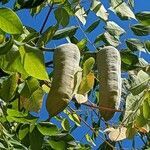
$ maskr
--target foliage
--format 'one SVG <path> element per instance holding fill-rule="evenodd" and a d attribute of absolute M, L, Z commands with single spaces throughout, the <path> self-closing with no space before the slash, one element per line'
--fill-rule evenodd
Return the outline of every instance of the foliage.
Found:
<path fill-rule="evenodd" d="M 144 143 L 142 148 L 146 149 L 150 148 L 149 142 L 150 136 L 150 65 L 143 57 L 142 59 L 140 53 L 146 53 L 147 57 L 150 57 L 150 41 L 143 37 L 150 35 L 150 11 L 145 11 L 134 13 L 134 0 L 110 0 L 109 8 L 105 8 L 105 5 L 99 0 L 86 1 L 74 0 L 15 0 L 12 8 L 7 8 L 6 5 L 11 0 L 0 0 L 1 5 L 0 8 L 0 149 L 26 149 L 38 150 L 43 149 L 70 150 L 77 149 L 90 150 L 95 146 L 99 149 L 112 149 L 116 147 L 124 150 L 121 140 L 131 139 L 134 145 L 134 140 L 138 135 Z M 38 114 L 42 106 L 44 97 L 51 89 L 51 85 L 53 78 L 53 70 L 49 72 L 49 67 L 53 67 L 53 60 L 45 62 L 44 57 L 47 53 L 55 51 L 55 48 L 49 48 L 48 43 L 65 40 L 77 45 L 81 53 L 80 66 L 82 69 L 82 79 L 77 93 L 64 111 L 51 118 L 51 116 L 45 120 L 41 120 L 38 115 L 33 115 L 34 113 Z M 96 54 L 104 46 L 112 46 L 117 48 L 121 54 L 122 74 L 122 87 L 122 95 L 120 109 L 116 110 L 116 114 L 112 120 L 106 122 L 101 116 L 98 105 L 101 100 L 99 97 L 99 83 L 95 58 Z M 29 10 L 32 17 L 39 15 L 44 8 L 48 9 L 48 13 L 40 31 L 36 31 L 34 28 L 26 26 L 22 23 L 17 14 L 21 10 Z M 125 20 L 129 23 L 128 19 L 133 20 L 128 29 L 132 31 L 132 37 L 124 40 L 122 37 L 129 32 L 125 30 L 111 18 L 111 11 L 115 14 L 122 23 Z M 90 129 L 85 133 L 81 132 L 82 139 L 76 138 L 72 136 L 72 131 L 85 129 L 85 126 Z M 51 13 L 55 18 L 55 24 L 51 24 L 46 30 L 45 25 Z M 91 20 L 90 26 L 86 26 L 90 15 L 95 15 L 96 20 Z M 78 78 L 75 76 L 76 84 L 78 84 Z M 111 110 L 105 107 L 106 113 Z M 100 32 L 98 29 L 103 25 L 103 28 Z M 90 35 L 92 35 L 92 40 L 89 39 Z M 98 32 L 99 34 L 92 34 Z"/>

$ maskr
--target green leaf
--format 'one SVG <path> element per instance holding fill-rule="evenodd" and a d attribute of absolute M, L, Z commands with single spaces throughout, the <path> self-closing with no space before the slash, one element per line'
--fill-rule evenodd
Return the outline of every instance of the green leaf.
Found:
<path fill-rule="evenodd" d="M 77 114 L 75 113 L 69 113 L 68 116 L 77 126 L 80 126 L 81 121 L 80 120 Z"/>
<path fill-rule="evenodd" d="M 6 149 L 2 143 L 0 143 L 0 148 L 3 149 L 1 150 Z"/>
<path fill-rule="evenodd" d="M 18 50 L 18 47 L 14 45 L 13 45 L 12 49 L 6 54 L 1 56 L 0 59 L 0 67 L 5 71 L 9 73 L 16 72 L 18 72 L 26 76 L 28 76 L 21 62 L 21 58 L 20 54 Z"/>
<path fill-rule="evenodd" d="M 0 55 L 6 54 L 9 50 L 10 52 L 11 47 L 12 49 L 13 43 L 13 39 L 11 37 L 9 40 L 4 43 L 0 44 Z"/>
<path fill-rule="evenodd" d="M 124 32 L 125 34 L 125 30 L 123 29 L 118 25 L 114 22 L 112 21 L 108 21 L 106 24 L 105 30 L 106 29 L 111 35 L 115 36 L 119 36 L 123 34 Z"/>
<path fill-rule="evenodd" d="M 12 9 L 6 8 L 0 8 L 0 29 L 1 29 L 7 33 L 12 34 L 21 34 L 23 30 L 23 26 L 19 18 L 16 14 L 16 13 L 11 10 Z"/>
<path fill-rule="evenodd" d="M 94 66 L 95 62 L 95 59 L 92 57 L 89 58 L 84 62 L 83 67 L 83 75 L 84 77 L 89 74 Z"/>
<path fill-rule="evenodd" d="M 134 69 L 136 65 L 139 61 L 137 56 L 134 54 L 130 52 L 126 51 L 122 51 L 121 54 L 122 68 L 124 70 L 130 70 Z"/>
<path fill-rule="evenodd" d="M 150 40 L 149 40 L 144 43 L 144 44 L 147 50 L 150 52 Z"/>
<path fill-rule="evenodd" d="M 143 103 L 143 115 L 145 119 L 150 119 L 150 106 L 147 99 L 145 99 Z"/>
<path fill-rule="evenodd" d="M 41 134 L 49 136 L 54 136 L 58 134 L 59 132 L 57 126 L 49 122 L 42 122 L 38 124 L 37 123 L 37 127 Z"/>
<path fill-rule="evenodd" d="M 16 90 L 18 83 L 18 75 L 16 74 L 14 74 L 10 76 L 4 80 L 0 86 L 0 98 L 7 102 L 11 100 L 15 95 Z"/>
<path fill-rule="evenodd" d="M 70 129 L 70 125 L 68 119 L 64 118 L 61 123 L 61 125 L 65 131 L 69 131 Z"/>
<path fill-rule="evenodd" d="M 134 126 L 138 128 L 145 126 L 148 122 L 144 117 L 142 112 L 140 111 L 137 115 L 134 122 Z"/>
<path fill-rule="evenodd" d="M 100 21 L 99 19 L 93 23 L 87 28 L 85 32 L 91 33 L 89 32 L 91 32 L 99 25 Z"/>
<path fill-rule="evenodd" d="M 134 14 L 127 4 L 123 1 L 121 0 L 112 0 L 110 1 L 111 3 L 111 10 L 117 14 L 120 19 L 124 20 L 131 19 L 131 18 L 136 19 Z"/>
<path fill-rule="evenodd" d="M 143 11 L 135 14 L 136 17 L 140 22 L 141 23 L 144 25 L 145 25 L 149 26 L 150 24 L 150 11 Z"/>
<path fill-rule="evenodd" d="M 30 45 L 23 45 L 25 46 L 21 46 L 19 52 L 20 50 L 22 65 L 23 63 L 24 68 L 28 74 L 38 79 L 43 80 L 48 80 L 49 78 L 47 73 L 46 70 L 44 62 L 44 57 L 42 51 L 41 52 L 38 48 L 29 46 Z"/>
<path fill-rule="evenodd" d="M 51 148 L 55 149 L 56 150 L 66 150 L 66 143 L 63 141 L 61 140 L 57 141 L 51 140 L 47 142 L 50 144 Z"/>
<path fill-rule="evenodd" d="M 76 9 L 75 15 L 77 16 L 77 17 L 82 23 L 84 26 L 86 23 L 86 17 L 87 17 L 86 13 L 84 9 L 84 7 L 82 7 L 78 4 L 75 9 Z"/>
<path fill-rule="evenodd" d="M 18 136 L 20 140 L 24 139 L 25 137 L 29 132 L 29 126 L 27 124 L 23 124 L 20 128 L 19 131 Z"/>
<path fill-rule="evenodd" d="M 108 15 L 107 11 L 101 2 L 97 0 L 93 0 L 91 4 L 91 8 L 90 9 L 95 12 L 96 15 L 105 21 L 109 20 L 108 19 Z"/>
<path fill-rule="evenodd" d="M 43 142 L 43 136 L 36 127 L 35 127 L 31 133 L 30 132 L 29 136 L 31 147 L 32 150 L 41 150 Z"/>
<path fill-rule="evenodd" d="M 67 11 L 63 8 L 60 7 L 58 8 L 54 11 L 55 17 L 58 23 L 59 23 L 64 27 L 66 27 L 69 23 L 69 19 L 70 19 Z"/>
<path fill-rule="evenodd" d="M 33 32 L 35 31 L 32 32 L 28 34 L 27 35 L 22 42 L 27 43 L 28 43 L 35 40 L 39 38 L 39 33 L 37 32 Z"/>
<path fill-rule="evenodd" d="M 56 26 L 50 26 L 42 35 L 39 39 L 37 43 L 38 46 L 41 47 L 46 45 L 53 37 L 58 28 L 58 25 L 54 25 Z"/>
<path fill-rule="evenodd" d="M 53 35 L 53 40 L 56 40 L 67 37 L 68 36 L 72 36 L 77 32 L 75 31 L 79 28 L 75 26 L 69 26 L 71 27 L 67 27 L 63 29 L 57 30 L 54 36 Z"/>
<path fill-rule="evenodd" d="M 88 39 L 83 39 L 77 43 L 77 45 L 80 51 L 81 51 L 86 48 L 87 40 Z"/>
<path fill-rule="evenodd" d="M 131 93 L 127 96 L 126 100 L 125 113 L 123 119 L 123 123 L 128 124 L 132 123 L 137 115 L 139 109 L 141 104 L 142 98 L 141 98 L 143 94 L 144 93 L 141 93 L 137 95 L 132 95 L 132 93 Z"/>
<path fill-rule="evenodd" d="M 146 36 L 150 34 L 150 26 L 146 26 L 142 24 L 136 24 L 135 26 L 134 24 L 131 28 L 135 35 L 140 36 Z"/>
<path fill-rule="evenodd" d="M 96 145 L 89 134 L 86 134 L 85 136 L 87 141 L 93 145 L 96 146 Z"/>
<path fill-rule="evenodd" d="M 127 45 L 130 50 L 134 51 L 141 50 L 139 51 L 144 51 L 145 53 L 144 45 L 139 39 L 131 38 L 132 39 L 127 39 L 126 42 Z"/>
<path fill-rule="evenodd" d="M 143 90 L 147 88 L 149 80 L 150 80 L 150 75 L 149 75 L 143 71 L 141 70 L 140 70 L 137 75 L 134 81 L 131 86 L 130 90 L 134 96 L 135 95 L 136 95 L 142 92 L 143 92 Z"/>
<path fill-rule="evenodd" d="M 22 96 L 28 98 L 30 98 L 33 93 L 39 88 L 40 88 L 40 86 L 39 81 L 35 78 L 31 77 L 29 78 L 25 81 L 25 82 L 20 94 Z"/>

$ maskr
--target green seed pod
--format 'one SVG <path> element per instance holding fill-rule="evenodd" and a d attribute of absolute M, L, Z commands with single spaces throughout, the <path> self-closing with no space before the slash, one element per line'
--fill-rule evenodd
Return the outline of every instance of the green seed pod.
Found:
<path fill-rule="evenodd" d="M 119 51 L 115 48 L 111 46 L 107 46 L 103 48 L 97 53 L 97 60 L 98 75 L 100 87 L 100 95 L 99 93 L 100 103 L 99 101 L 100 111 L 101 115 L 106 121 L 112 118 L 115 112 L 116 111 L 110 111 L 102 109 L 102 107 L 110 108 L 110 110 L 113 109 L 118 109 L 120 103 L 121 97 L 121 60 Z"/>
<path fill-rule="evenodd" d="M 54 72 L 53 77 L 52 86 L 48 95 L 47 101 L 46 104 L 47 109 L 50 114 L 51 117 L 56 115 L 60 112 L 67 106 L 69 102 L 72 98 L 74 94 L 75 84 L 75 75 L 77 72 L 79 68 L 80 56 L 80 52 L 78 48 L 75 44 L 69 43 L 68 44 L 64 44 L 56 48 L 56 49 L 54 52 Z"/>

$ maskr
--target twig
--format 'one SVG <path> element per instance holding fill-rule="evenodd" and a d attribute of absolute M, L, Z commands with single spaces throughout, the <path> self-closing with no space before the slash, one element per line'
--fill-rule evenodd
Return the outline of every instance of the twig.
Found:
<path fill-rule="evenodd" d="M 50 62 L 46 62 L 45 65 L 46 67 L 53 64 L 53 61 L 48 61 Z"/>
<path fill-rule="evenodd" d="M 96 134 L 97 134 L 94 129 L 95 128 L 93 128 L 84 120 L 78 115 L 79 118 L 90 130 Z M 107 140 L 100 136 L 99 136 L 103 141 L 113 149 L 115 149 L 113 145 L 108 142 Z M 69 106 L 67 107 L 73 112 L 77 112 Z"/>
<path fill-rule="evenodd" d="M 106 107 L 102 106 L 98 106 L 92 103 L 92 106 L 91 104 L 83 103 L 81 104 L 92 108 L 105 110 L 115 112 L 124 112 L 121 110 L 119 110 Z"/>
<path fill-rule="evenodd" d="M 55 48 L 51 48 L 41 47 L 40 50 L 48 52 L 54 52 Z"/>
<path fill-rule="evenodd" d="M 53 2 L 50 7 L 49 5 L 49 10 L 44 21 L 40 31 L 40 35 L 42 33 L 47 21 L 50 14 L 53 8 Z"/>
<path fill-rule="evenodd" d="M 82 28 L 76 16 L 75 18 L 78 24 L 80 29 L 88 41 L 94 48 L 96 50 L 97 50 L 96 46 L 92 43 Z"/>

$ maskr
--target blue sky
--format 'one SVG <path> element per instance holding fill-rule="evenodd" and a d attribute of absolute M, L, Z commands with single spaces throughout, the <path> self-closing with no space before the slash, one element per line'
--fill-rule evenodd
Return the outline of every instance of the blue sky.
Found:
<path fill-rule="evenodd" d="M 38 31 L 40 30 L 48 10 L 48 8 L 45 8 L 39 15 L 35 17 L 31 17 L 29 12 L 28 10 L 24 10 L 18 11 L 18 14 L 20 18 L 24 25 L 29 26 L 34 28 Z M 111 21 L 114 21 L 123 28 L 126 32 L 126 34 L 121 37 L 121 40 L 123 44 L 119 47 L 124 47 L 125 41 L 125 39 L 135 37 L 131 30 L 129 30 L 129 24 L 131 25 L 137 23 L 137 22 L 133 20 L 129 21 L 121 21 L 113 12 L 109 11 L 110 15 L 110 17 L 109 17 Z M 135 0 L 135 5 L 134 12 L 136 13 L 142 11 L 150 11 L 150 0 Z M 72 133 L 74 137 L 78 140 L 81 140 L 83 134 L 87 132 L 88 130 L 84 124 L 82 124 L 83 126 L 77 129 Z M 98 27 L 97 27 L 95 31 L 90 34 L 88 34 L 89 39 L 92 41 L 95 40 L 92 38 L 104 31 L 103 27 L 104 25 L 103 21 L 102 23 L 101 21 Z M 89 25 L 93 23 L 93 21 L 97 19 L 94 14 L 90 14 L 88 17 L 86 25 L 84 26 L 80 25 L 84 28 L 82 29 L 86 29 Z M 57 47 L 55 46 L 65 43 L 63 42 L 68 42 L 65 40 L 62 40 L 58 41 L 53 41 L 46 46 L 51 47 Z M 46 25 L 45 29 L 51 25 L 55 24 L 56 22 L 55 18 L 54 18 L 53 14 L 51 14 Z M 126 139 L 123 143 L 124 147 L 129 148 L 131 147 L 132 143 L 131 141 L 127 140 Z M 41 113 L 40 111 L 40 117 L 44 119 L 45 118 L 47 117 L 47 114 L 45 109 L 42 109 Z M 142 145 L 143 145 L 142 141 L 137 137 L 138 138 L 135 138 L 136 143 L 136 147 L 138 148 Z M 147 53 L 142 53 L 141 57 L 143 57 L 148 61 L 150 62 L 150 55 Z M 52 54 L 50 53 L 46 53 L 46 58 L 45 56 L 46 61 L 50 60 L 51 59 L 52 61 Z M 101 0 L 101 1 L 107 9 L 109 7 L 108 2 L 108 0 Z M 77 34 L 77 35 L 79 38 L 80 39 L 85 38 L 82 32 L 80 30 Z M 150 36 L 146 36 L 148 37 L 140 37 L 142 41 L 148 39 L 146 40 L 150 39 Z M 76 21 L 72 19 L 70 25 L 76 25 Z M 99 145 L 101 141 L 99 137 L 96 141 L 96 144 Z M 6 6 L 10 7 L 14 1 L 12 1 Z M 89 47 L 91 48 L 91 51 L 93 48 L 89 43 Z M 83 141 L 84 142 L 85 142 L 84 138 Z M 91 21 L 92 19 L 92 23 Z"/>

